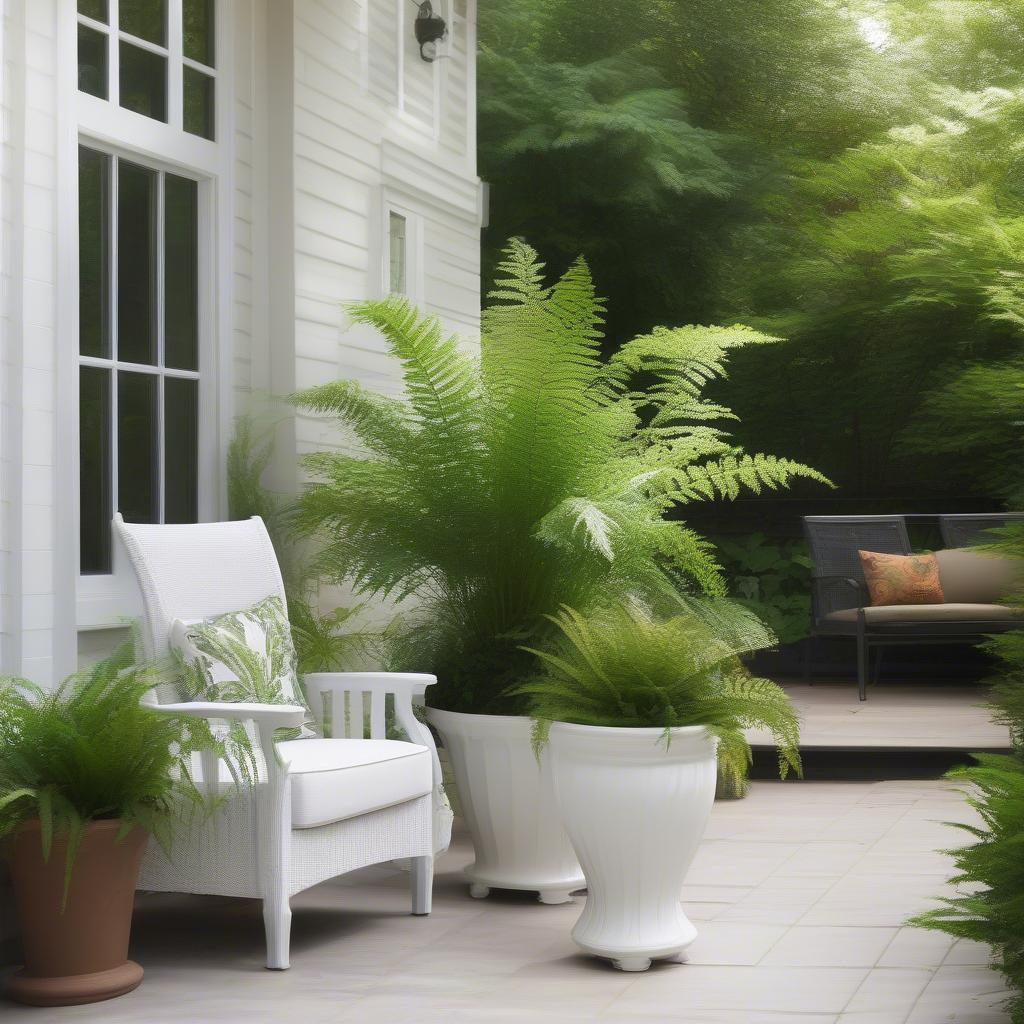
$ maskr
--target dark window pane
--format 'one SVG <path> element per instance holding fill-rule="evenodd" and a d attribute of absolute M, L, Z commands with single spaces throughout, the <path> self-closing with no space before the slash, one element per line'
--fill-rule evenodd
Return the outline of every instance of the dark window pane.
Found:
<path fill-rule="evenodd" d="M 160 45 L 166 45 L 167 5 L 165 0 L 119 0 L 119 26 L 122 31 Z"/>
<path fill-rule="evenodd" d="M 164 299 L 165 313 L 165 365 L 177 369 L 198 370 L 198 288 L 197 185 L 195 181 L 168 174 L 165 178 L 165 224 Z"/>
<path fill-rule="evenodd" d="M 197 480 L 198 476 L 198 381 L 166 377 L 165 382 L 164 434 L 165 456 L 165 523 L 190 523 L 198 520 Z"/>
<path fill-rule="evenodd" d="M 77 8 L 79 13 L 94 20 L 108 23 L 108 5 L 107 0 L 78 0 Z"/>
<path fill-rule="evenodd" d="M 120 372 L 118 378 L 118 507 L 125 519 L 131 522 L 157 522 L 159 518 L 158 502 L 157 391 L 158 377 L 151 374 Z"/>
<path fill-rule="evenodd" d="M 166 121 L 167 59 L 159 55 L 122 41 L 120 45 L 120 106 L 158 120 Z"/>
<path fill-rule="evenodd" d="M 183 0 L 183 36 L 184 56 L 212 67 L 215 63 L 214 36 L 214 0 Z"/>
<path fill-rule="evenodd" d="M 156 363 L 156 198 L 158 177 L 156 172 L 121 160 L 118 165 L 118 358 L 122 361 L 151 364 Z"/>
<path fill-rule="evenodd" d="M 111 157 L 80 146 L 79 153 L 79 325 L 80 351 L 83 355 L 108 357 L 110 353 L 109 330 L 109 237 L 110 226 L 109 205 Z"/>
<path fill-rule="evenodd" d="M 84 574 L 108 573 L 111 569 L 110 552 L 110 530 L 111 510 L 110 491 L 111 469 L 110 434 L 110 371 L 91 367 L 81 367 L 79 384 L 80 488 L 80 571 Z"/>
<path fill-rule="evenodd" d="M 183 126 L 185 131 L 209 139 L 214 139 L 214 97 L 215 83 L 213 78 L 185 65 L 183 69 Z"/>
<path fill-rule="evenodd" d="M 78 29 L 78 89 L 105 100 L 108 94 L 107 52 L 108 36 L 89 27 L 79 24 Z"/>

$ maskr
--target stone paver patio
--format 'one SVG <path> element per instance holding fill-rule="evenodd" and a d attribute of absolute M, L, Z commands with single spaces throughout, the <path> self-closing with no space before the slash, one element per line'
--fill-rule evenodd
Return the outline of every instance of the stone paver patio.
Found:
<path fill-rule="evenodd" d="M 747 800 L 718 804 L 682 896 L 700 932 L 686 964 L 658 964 L 647 974 L 627 975 L 577 953 L 568 935 L 579 906 L 546 907 L 521 894 L 499 894 L 483 902 L 470 899 L 458 871 L 471 857 L 463 835 L 441 862 L 431 918 L 408 917 L 405 878 L 389 868 L 364 872 L 359 884 L 326 883 L 294 899 L 293 968 L 284 974 L 264 971 L 262 920 L 256 903 L 165 895 L 139 897 L 132 953 L 147 969 L 141 989 L 115 1002 L 55 1011 L 24 1010 L 3 1005 L 3 1021 L 192 1022 L 259 1022 L 416 1024 L 538 1021 L 683 1022 L 690 1024 L 1004 1024 L 1004 988 L 983 947 L 904 927 L 906 916 L 927 906 L 945 887 L 951 860 L 935 851 L 962 841 L 943 820 L 969 820 L 973 813 L 950 782 L 881 782 L 877 783 L 755 783 Z"/>

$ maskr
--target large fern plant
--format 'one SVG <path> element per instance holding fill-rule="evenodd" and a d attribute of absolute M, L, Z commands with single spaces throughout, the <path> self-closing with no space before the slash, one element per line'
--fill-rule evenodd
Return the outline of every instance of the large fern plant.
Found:
<path fill-rule="evenodd" d="M 523 242 L 510 242 L 488 307 L 482 314 L 482 347 L 478 359 L 400 296 L 355 304 L 349 310 L 355 321 L 378 328 L 404 371 L 405 399 L 383 398 L 346 379 L 297 395 L 301 407 L 338 418 L 357 442 L 351 449 L 311 454 L 304 464 L 314 480 L 299 500 L 295 521 L 302 531 L 326 536 L 320 567 L 332 578 L 350 581 L 362 592 L 416 600 L 395 645 L 394 663 L 436 672 L 440 680 L 430 697 L 440 707 L 469 712 L 517 712 L 524 701 L 506 691 L 531 673 L 535 659 L 521 645 L 538 642 L 551 626 L 544 617 L 564 605 L 587 610 L 598 597 L 656 599 L 685 590 L 720 595 L 725 588 L 709 544 L 666 513 L 680 504 L 784 486 L 796 475 L 822 480 L 819 473 L 789 460 L 740 452 L 719 425 L 732 414 L 702 398 L 704 385 L 723 374 L 726 356 L 735 347 L 772 341 L 747 327 L 664 327 L 628 343 L 606 361 L 600 353 L 602 306 L 582 258 L 549 287 L 536 253 Z"/>
<path fill-rule="evenodd" d="M 1001 660 L 1000 671 L 993 684 L 994 716 L 1009 727 L 1015 750 L 1010 755 L 974 754 L 977 763 L 956 769 L 949 776 L 969 782 L 968 801 L 980 815 L 980 824 L 958 825 L 971 839 L 970 845 L 947 851 L 953 856 L 958 873 L 953 880 L 962 888 L 959 895 L 942 898 L 939 906 L 915 917 L 910 923 L 988 944 L 993 949 L 993 964 L 1004 976 L 1012 991 L 1008 1007 L 1013 1024 L 1024 1024 L 1024 630 L 1013 630 L 990 639 L 986 647 Z M 1024 524 L 1013 523 L 996 532 L 979 547 L 988 551 L 1024 561 Z M 1019 588 L 1006 602 L 1024 614 L 1024 588 Z"/>
<path fill-rule="evenodd" d="M 662 620 L 640 605 L 616 605 L 585 616 L 566 606 L 550 619 L 560 632 L 548 648 L 531 650 L 540 660 L 543 672 L 517 690 L 529 699 L 529 710 L 535 721 L 535 745 L 543 745 L 551 721 L 608 727 L 657 728 L 668 743 L 674 728 L 701 725 L 719 739 L 719 768 L 737 788 L 742 784 L 751 754 L 744 732 L 748 727 L 769 729 L 778 747 L 780 775 L 784 778 L 791 770 L 800 771 L 798 718 L 786 693 L 772 681 L 751 677 L 738 658 L 774 644 L 775 638 L 750 611 L 729 602 L 689 602 L 685 611 Z"/>
<path fill-rule="evenodd" d="M 51 692 L 22 679 L 0 679 L 0 838 L 28 819 L 40 820 L 43 856 L 48 859 L 55 833 L 66 837 L 66 883 L 86 825 L 94 820 L 119 819 L 124 835 L 134 825 L 149 831 L 163 846 L 169 844 L 175 820 L 201 809 L 206 800 L 193 783 L 190 769 L 193 753 L 210 749 L 244 775 L 253 771 L 252 748 L 245 741 L 216 739 L 205 720 L 176 717 L 156 712 L 139 701 L 162 677 L 155 666 L 134 664 L 134 647 L 129 642 L 109 658 L 73 677 Z"/>

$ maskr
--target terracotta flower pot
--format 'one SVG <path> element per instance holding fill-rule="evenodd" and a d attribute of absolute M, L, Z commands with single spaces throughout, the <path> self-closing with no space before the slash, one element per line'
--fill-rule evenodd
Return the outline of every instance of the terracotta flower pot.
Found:
<path fill-rule="evenodd" d="M 55 834 L 49 861 L 43 861 L 39 821 L 26 822 L 15 834 L 8 853 L 26 964 L 9 981 L 7 995 L 20 1002 L 43 1006 L 69 1005 L 99 1001 L 122 995 L 136 988 L 142 980 L 143 968 L 127 959 L 135 888 L 148 834 L 136 827 L 119 842 L 115 842 L 121 822 L 105 819 L 87 825 L 73 864 L 66 908 L 62 911 L 66 849 L 66 838 Z"/>

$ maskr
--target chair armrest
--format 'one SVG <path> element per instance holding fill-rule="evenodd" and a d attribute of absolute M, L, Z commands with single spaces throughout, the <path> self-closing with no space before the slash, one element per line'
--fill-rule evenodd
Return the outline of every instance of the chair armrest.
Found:
<path fill-rule="evenodd" d="M 330 691 L 337 689 L 346 690 L 354 690 L 399 695 L 407 694 L 411 697 L 422 696 L 428 687 L 436 683 L 436 676 L 429 674 L 388 672 L 379 671 L 375 672 L 348 672 L 308 673 L 303 678 L 306 685 Z"/>
<path fill-rule="evenodd" d="M 270 781 L 277 782 L 287 778 L 289 764 L 281 757 L 274 740 L 275 732 L 280 728 L 300 727 L 305 723 L 307 715 L 306 709 L 297 705 L 231 702 L 200 702 L 196 701 L 155 705 L 153 709 L 159 713 L 197 718 L 218 719 L 242 722 L 253 722 L 259 738 L 259 747 L 266 765 Z M 214 776 L 215 759 L 206 761 L 203 768 Z M 205 760 L 212 755 L 204 755 Z"/>
<path fill-rule="evenodd" d="M 812 601 L 812 612 L 815 622 L 832 611 L 861 607 L 870 603 L 865 584 L 853 577 L 838 575 L 814 575 L 811 579 Z M 825 599 L 829 590 L 834 596 L 838 588 L 851 590 L 850 597 L 855 603 L 844 604 L 836 607 L 834 601 Z M 842 600 L 846 599 L 844 593 Z"/>
<path fill-rule="evenodd" d="M 191 717 L 221 719 L 235 721 L 253 721 L 259 725 L 267 725 L 273 728 L 301 726 L 305 722 L 306 712 L 302 706 L 254 703 L 200 702 L 185 702 L 154 705 L 152 709 L 160 713 Z"/>

